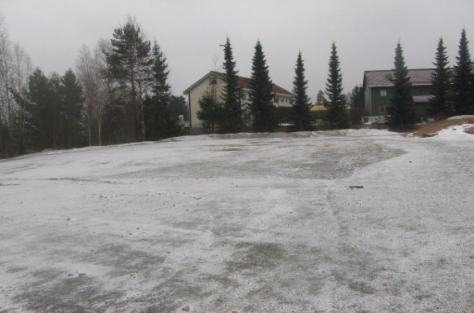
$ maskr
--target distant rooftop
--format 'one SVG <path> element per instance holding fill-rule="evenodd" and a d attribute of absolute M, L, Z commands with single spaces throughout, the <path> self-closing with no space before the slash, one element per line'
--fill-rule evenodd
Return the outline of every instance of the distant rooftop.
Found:
<path fill-rule="evenodd" d="M 216 75 L 218 78 L 225 81 L 226 77 L 225 73 L 223 73 L 215 71 L 211 71 L 199 80 L 184 91 L 184 93 L 189 93 L 191 89 L 192 89 L 202 81 L 208 77 L 212 74 Z M 241 76 L 237 76 L 238 80 L 237 84 L 240 89 L 249 89 L 250 87 L 250 78 L 245 77 Z M 291 92 L 275 84 L 273 84 L 273 86 L 272 90 L 274 94 L 287 95 L 293 95 Z"/>
<path fill-rule="evenodd" d="M 394 85 L 391 80 L 393 77 L 393 70 L 377 70 L 373 71 L 366 71 L 364 75 L 364 84 L 369 87 L 389 87 Z M 409 69 L 408 74 L 411 84 L 416 85 L 431 85 L 431 80 L 434 69 Z"/>
<path fill-rule="evenodd" d="M 238 84 L 239 88 L 244 89 L 249 89 L 250 87 L 250 83 L 251 79 L 246 77 L 241 76 L 237 76 L 238 78 Z M 282 94 L 291 95 L 293 94 L 289 91 L 275 84 L 273 84 L 273 88 L 272 89 L 273 93 L 278 94 Z M 225 73 L 217 72 L 215 72 L 218 76 L 221 79 L 225 81 L 226 77 Z"/>

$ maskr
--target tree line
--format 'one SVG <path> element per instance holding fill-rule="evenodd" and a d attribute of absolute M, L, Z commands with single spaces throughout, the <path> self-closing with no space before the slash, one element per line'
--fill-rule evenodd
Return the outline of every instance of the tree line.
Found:
<path fill-rule="evenodd" d="M 436 119 L 446 118 L 455 115 L 459 115 L 474 114 L 474 77 L 473 66 L 470 54 L 469 45 L 465 29 L 463 29 L 461 35 L 458 53 L 454 67 L 450 67 L 447 53 L 447 49 L 442 38 L 439 40 L 434 63 L 435 68 L 432 74 L 431 82 L 432 86 L 432 96 L 429 103 L 429 116 Z M 402 45 L 398 43 L 395 53 L 395 68 L 392 80 L 394 87 L 394 93 L 388 111 L 388 122 L 392 127 L 403 128 L 409 127 L 417 121 L 417 117 L 413 99 L 411 92 L 411 86 L 409 74 L 404 59 Z"/>
<path fill-rule="evenodd" d="M 435 68 L 431 79 L 432 87 L 428 113 L 430 117 L 438 119 L 449 117 L 453 115 L 474 114 L 474 76 L 466 32 L 463 29 L 459 46 L 459 53 L 454 67 L 450 68 L 443 39 L 439 40 L 434 64 Z M 210 132 L 239 132 L 243 125 L 237 78 L 236 63 L 233 57 L 230 41 L 228 38 L 224 47 L 224 65 L 226 85 L 221 97 L 211 93 L 205 95 L 200 102 L 201 109 L 198 113 L 198 118 L 202 120 L 206 129 Z M 317 103 L 325 106 L 327 110 L 323 117 L 328 128 L 341 129 L 360 124 L 364 111 L 364 94 L 363 87 L 357 85 L 348 96 L 344 94 L 341 68 L 337 48 L 334 43 L 331 48 L 328 76 L 325 91 L 318 91 Z M 276 129 L 278 121 L 273 103 L 272 83 L 261 42 L 255 44 L 255 50 L 252 62 L 252 72 L 249 85 L 250 93 L 250 108 L 252 112 L 252 127 L 255 132 L 270 132 Z M 400 129 L 410 128 L 419 120 L 413 100 L 409 72 L 404 59 L 402 46 L 399 42 L 395 50 L 394 70 L 391 79 L 394 90 L 387 112 L 387 125 Z M 291 115 L 294 131 L 314 130 L 314 117 L 310 112 L 310 99 L 307 93 L 308 82 L 305 78 L 304 60 L 300 51 L 297 57 L 293 87 L 294 96 Z"/>
<path fill-rule="evenodd" d="M 10 156 L 47 149 L 58 149 L 159 139 L 179 135 L 182 130 L 182 118 L 187 114 L 186 99 L 172 95 L 168 79 L 169 71 L 166 57 L 157 42 L 148 40 L 138 24 L 130 18 L 126 23 L 114 30 L 110 40 L 101 40 L 93 50 L 84 45 L 80 50 L 75 70 L 69 69 L 62 75 L 57 74 L 45 75 L 40 68 L 33 69 L 26 53 L 17 45 L 11 43 L 4 23 L 0 20 L 0 156 Z"/>
<path fill-rule="evenodd" d="M 161 139 L 167 137 L 178 135 L 182 132 L 182 122 L 177 117 L 187 115 L 187 104 L 185 98 L 172 95 L 168 80 L 169 70 L 166 57 L 157 42 L 148 40 L 137 22 L 131 18 L 114 30 L 110 39 L 100 40 L 92 50 L 85 45 L 80 49 L 75 70 L 70 69 L 61 75 L 54 73 L 46 76 L 40 68 L 33 69 L 29 57 L 19 45 L 12 43 L 4 22 L 0 18 L 0 156 L 10 156 L 47 149 L 57 149 Z M 250 112 L 245 112 L 241 104 L 242 92 L 239 88 L 237 72 L 231 44 L 228 38 L 224 47 L 225 87 L 221 97 L 211 93 L 201 98 L 198 116 L 210 132 L 239 132 L 244 128 L 243 115 L 250 115 L 254 132 L 275 132 L 279 121 L 279 114 L 273 104 L 273 85 L 262 44 L 259 40 L 255 45 L 250 82 Z M 463 114 L 474 114 L 474 76 L 466 32 L 463 29 L 455 66 L 450 68 L 443 38 L 439 41 L 432 80 L 432 97 L 430 101 L 430 117 L 440 118 Z M 359 123 L 363 114 L 364 94 L 362 87 L 356 86 L 349 95 L 344 95 L 342 71 L 336 44 L 332 44 L 325 90 L 318 93 L 317 101 L 327 107 L 324 116 L 328 128 L 341 129 Z M 400 42 L 396 49 L 393 75 L 392 79 L 394 91 L 388 110 L 388 125 L 405 129 L 417 121 L 409 74 Z M 314 130 L 314 117 L 311 113 L 303 55 L 299 51 L 295 64 L 293 86 L 293 101 L 290 116 L 294 131 Z"/>
<path fill-rule="evenodd" d="M 241 101 L 241 91 L 237 83 L 238 79 L 236 68 L 236 63 L 233 57 L 232 47 L 228 37 L 224 49 L 224 56 L 225 86 L 221 96 L 212 91 L 205 95 L 200 101 L 200 110 L 197 117 L 203 121 L 204 127 L 208 132 L 240 132 L 243 128 L 243 115 Z M 270 132 L 275 130 L 278 124 L 277 111 L 273 103 L 274 96 L 273 91 L 273 83 L 270 77 L 269 70 L 261 42 L 257 41 L 252 62 L 252 72 L 249 83 L 250 95 L 250 104 L 252 127 L 255 132 Z M 347 103 L 343 88 L 342 74 L 337 47 L 333 44 L 331 50 L 331 54 L 329 62 L 329 72 L 324 97 L 324 104 L 327 108 L 327 120 L 330 128 L 346 128 L 350 126 L 350 115 L 346 107 Z M 293 131 L 304 131 L 314 129 L 312 122 L 313 118 L 310 112 L 311 100 L 307 93 L 308 83 L 305 77 L 305 67 L 302 53 L 298 52 L 295 67 L 295 74 L 293 84 L 293 103 L 289 118 L 293 123 Z"/>

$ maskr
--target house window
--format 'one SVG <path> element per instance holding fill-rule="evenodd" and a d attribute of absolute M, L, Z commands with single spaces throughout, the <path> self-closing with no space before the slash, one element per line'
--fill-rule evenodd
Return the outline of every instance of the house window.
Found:
<path fill-rule="evenodd" d="M 382 97 L 386 97 L 387 95 L 387 90 L 385 89 L 381 89 L 380 92 L 380 96 Z"/>

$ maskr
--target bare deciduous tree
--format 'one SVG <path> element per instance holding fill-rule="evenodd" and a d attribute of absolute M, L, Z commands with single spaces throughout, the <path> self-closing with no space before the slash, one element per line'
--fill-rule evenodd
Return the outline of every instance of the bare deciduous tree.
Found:
<path fill-rule="evenodd" d="M 9 39 L 8 32 L 4 24 L 3 20 L 0 16 L 0 124 L 10 127 L 12 120 L 11 120 L 13 108 L 13 101 L 12 96 L 10 91 L 11 77 L 11 73 L 12 71 L 11 66 L 12 60 L 11 47 L 11 43 Z"/>
<path fill-rule="evenodd" d="M 25 112 L 21 98 L 25 91 L 28 78 L 32 70 L 30 58 L 20 46 L 11 42 L 9 38 L 8 31 L 0 13 L 0 138 L 2 144 L 0 148 L 1 152 L 9 154 L 17 152 L 23 153 L 25 136 Z"/>
<path fill-rule="evenodd" d="M 85 44 L 80 50 L 76 68 L 77 68 L 77 74 L 84 91 L 86 110 L 88 125 L 89 145 L 93 145 L 93 137 L 95 133 L 97 145 L 102 145 L 102 134 L 103 118 L 109 99 L 108 85 L 105 73 L 106 69 L 105 56 L 103 50 L 107 48 L 105 42 L 100 42 L 92 52 Z"/>

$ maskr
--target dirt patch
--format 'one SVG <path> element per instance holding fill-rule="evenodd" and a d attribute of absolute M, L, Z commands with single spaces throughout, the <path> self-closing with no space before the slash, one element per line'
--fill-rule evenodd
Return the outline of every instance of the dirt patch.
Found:
<path fill-rule="evenodd" d="M 350 281 L 348 285 L 350 289 L 365 294 L 373 294 L 377 291 L 375 289 L 370 286 L 366 283 L 362 281 Z"/>
<path fill-rule="evenodd" d="M 432 122 L 424 125 L 414 132 L 413 135 L 419 137 L 432 137 L 438 132 L 442 130 L 451 126 L 456 126 L 466 124 L 474 124 L 474 118 L 462 118 L 460 119 L 448 119 Z M 472 129 L 472 133 L 474 133 L 474 129 Z"/>
<path fill-rule="evenodd" d="M 235 245 L 238 251 L 232 255 L 232 260 L 227 262 L 227 270 L 230 272 L 237 272 L 247 270 L 261 270 L 274 268 L 286 255 L 286 251 L 282 245 L 274 243 L 257 243 L 246 242 Z"/>

